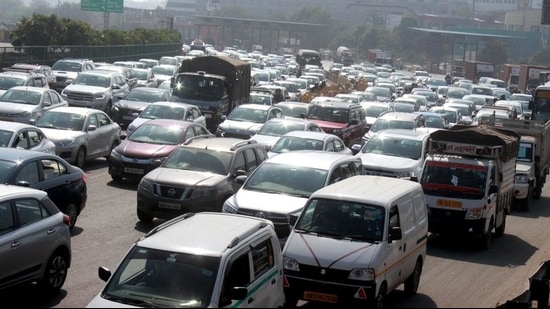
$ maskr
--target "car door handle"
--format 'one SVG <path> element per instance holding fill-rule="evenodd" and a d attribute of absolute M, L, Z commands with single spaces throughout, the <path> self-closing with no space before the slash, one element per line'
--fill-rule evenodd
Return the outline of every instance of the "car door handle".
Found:
<path fill-rule="evenodd" d="M 20 246 L 21 242 L 20 244 L 20 241 L 14 241 L 10 246 L 13 248 Z"/>
<path fill-rule="evenodd" d="M 273 279 L 271 282 L 272 286 L 273 285 L 278 281 L 275 279 Z"/>

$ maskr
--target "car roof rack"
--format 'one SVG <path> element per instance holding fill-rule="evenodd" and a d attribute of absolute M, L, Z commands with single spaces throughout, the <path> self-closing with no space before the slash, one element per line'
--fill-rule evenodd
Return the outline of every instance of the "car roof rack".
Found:
<path fill-rule="evenodd" d="M 257 141 L 255 140 L 242 140 L 244 141 L 239 141 L 234 143 L 231 147 L 230 150 L 232 151 L 236 149 L 246 145 L 257 144 Z"/>

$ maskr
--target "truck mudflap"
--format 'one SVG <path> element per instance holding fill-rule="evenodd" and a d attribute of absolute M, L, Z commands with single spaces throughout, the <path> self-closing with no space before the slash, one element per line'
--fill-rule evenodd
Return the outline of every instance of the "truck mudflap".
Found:
<path fill-rule="evenodd" d="M 545 260 L 529 279 L 529 288 L 521 294 L 511 299 L 500 305 L 497 305 L 497 308 L 549 308 L 550 286 L 550 260 Z"/>

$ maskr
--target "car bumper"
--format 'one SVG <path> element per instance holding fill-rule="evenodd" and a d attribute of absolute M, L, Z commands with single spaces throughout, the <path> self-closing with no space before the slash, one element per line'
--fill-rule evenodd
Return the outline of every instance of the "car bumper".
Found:
<path fill-rule="evenodd" d="M 110 175 L 123 177 L 126 178 L 139 179 L 152 170 L 157 167 L 153 163 L 154 159 L 143 160 L 147 162 L 134 161 L 131 159 L 127 162 L 115 159 L 111 156 L 109 156 L 108 161 L 108 172 Z"/>
<path fill-rule="evenodd" d="M 169 219 L 188 212 L 197 212 L 210 211 L 219 212 L 221 207 L 220 208 L 221 202 L 216 200 L 216 197 L 206 198 L 202 198 L 199 200 L 190 199 L 182 200 L 167 198 L 144 191 L 138 189 L 137 196 L 137 209 L 141 211 L 157 218 Z"/>

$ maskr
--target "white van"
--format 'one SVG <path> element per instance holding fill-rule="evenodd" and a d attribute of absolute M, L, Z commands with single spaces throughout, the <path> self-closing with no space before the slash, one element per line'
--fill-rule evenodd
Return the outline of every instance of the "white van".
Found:
<path fill-rule="evenodd" d="M 385 305 L 386 296 L 403 283 L 405 292 L 409 297 L 416 294 L 425 260 L 428 230 L 427 209 L 423 192 L 419 183 L 413 181 L 380 176 L 357 175 L 322 188 L 312 194 L 289 236 L 283 250 L 286 304 L 292 306 L 300 299 L 312 302 L 322 302 L 338 304 L 366 305 L 381 308 Z"/>

